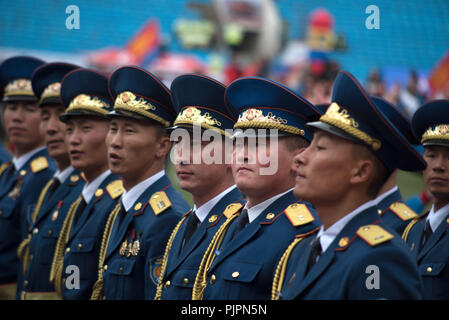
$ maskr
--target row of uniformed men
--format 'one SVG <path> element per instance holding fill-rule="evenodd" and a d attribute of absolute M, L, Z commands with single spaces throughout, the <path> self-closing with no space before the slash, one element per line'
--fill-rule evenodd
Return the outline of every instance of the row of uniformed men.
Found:
<path fill-rule="evenodd" d="M 432 102 L 420 109 L 413 121 L 414 135 L 424 143 L 430 178 L 428 186 L 436 202 L 428 215 L 433 233 L 424 227 L 426 215 L 418 216 L 401 202 L 395 179 L 397 169 L 416 171 L 425 169 L 425 161 L 411 144 L 415 139 L 408 122 L 386 101 L 367 95 L 355 79 L 346 72 L 340 73 L 335 83 L 332 104 L 322 110 L 281 85 L 267 79 L 243 77 L 227 87 L 203 75 L 183 75 L 173 81 L 170 92 L 153 74 L 136 67 L 120 67 L 108 79 L 94 71 L 63 63 L 44 64 L 40 60 L 28 57 L 13 57 L 0 66 L 4 124 L 9 139 L 15 148 L 14 158 L 1 167 L 0 218 L 0 295 L 28 299 L 280 299 L 411 299 L 448 297 L 446 260 L 449 255 L 444 247 L 448 211 L 447 168 L 441 153 L 447 152 L 447 101 Z M 191 211 L 164 173 L 164 163 L 171 146 L 167 132 L 179 127 L 191 130 L 196 125 L 222 134 L 221 139 L 209 142 L 181 139 L 175 142 L 175 168 L 181 188 L 192 194 L 194 207 Z M 234 149 L 234 163 L 192 164 L 194 145 L 222 147 L 228 137 L 225 129 L 242 129 L 243 145 Z M 277 171 L 269 176 L 260 173 L 265 166 L 251 140 L 261 138 L 243 131 L 261 128 L 279 143 L 276 152 Z M 370 270 L 381 273 L 371 285 L 367 279 Z M 405 227 L 404 238 L 411 246 L 408 250 L 400 236 Z M 44 136 L 46 149 L 38 133 L 39 126 Z M 428 159 L 438 159 L 434 167 Z"/>

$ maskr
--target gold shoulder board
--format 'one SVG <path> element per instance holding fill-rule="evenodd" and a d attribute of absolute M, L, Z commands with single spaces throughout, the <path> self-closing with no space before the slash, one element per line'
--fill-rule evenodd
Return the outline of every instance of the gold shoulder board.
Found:
<path fill-rule="evenodd" d="M 364 240 L 371 246 L 374 246 L 390 240 L 395 237 L 390 233 L 381 227 L 377 225 L 366 225 L 359 228 L 356 234 Z"/>
<path fill-rule="evenodd" d="M 47 158 L 43 156 L 42 156 L 33 160 L 30 165 L 32 173 L 36 173 L 47 168 L 48 168 L 49 164 Z"/>
<path fill-rule="evenodd" d="M 172 206 L 172 205 L 168 197 L 164 191 L 158 191 L 152 195 L 149 201 L 149 203 L 153 210 L 155 214 L 156 215 L 160 215 L 159 214 Z"/>
<path fill-rule="evenodd" d="M 2 163 L 0 166 L 0 177 L 6 169 L 11 165 L 10 163 L 6 162 L 7 163 Z"/>
<path fill-rule="evenodd" d="M 414 211 L 405 204 L 400 202 L 396 202 L 390 205 L 391 212 L 392 210 L 402 221 L 406 221 L 418 216 Z"/>
<path fill-rule="evenodd" d="M 315 220 L 313 216 L 305 204 L 294 203 L 294 204 L 289 205 L 284 211 L 286 215 L 292 224 L 292 225 L 296 227 L 299 226 L 309 223 Z"/>
<path fill-rule="evenodd" d="M 112 199 L 115 199 L 121 195 L 124 191 L 123 184 L 121 180 L 115 180 L 107 185 L 106 189 Z"/>
<path fill-rule="evenodd" d="M 239 203 L 230 203 L 225 209 L 223 213 L 226 217 L 227 218 L 229 218 L 239 211 L 242 207 L 243 209 L 243 204 Z"/>

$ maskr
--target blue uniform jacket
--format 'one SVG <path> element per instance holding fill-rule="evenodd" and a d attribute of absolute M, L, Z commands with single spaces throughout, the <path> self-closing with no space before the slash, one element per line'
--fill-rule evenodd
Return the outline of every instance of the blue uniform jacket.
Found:
<path fill-rule="evenodd" d="M 97 279 L 98 273 L 98 261 L 103 231 L 108 217 L 111 212 L 118 203 L 119 197 L 123 191 L 111 194 L 108 190 L 109 185 L 120 179 L 116 174 L 109 174 L 100 185 L 95 194 L 79 216 L 72 226 L 66 247 L 70 251 L 64 254 L 63 268 L 62 276 L 70 281 L 69 277 L 76 274 L 67 266 L 76 266 L 79 271 L 79 288 L 74 287 L 74 281 L 71 286 L 63 283 L 62 288 L 63 299 L 72 300 L 83 300 L 90 299 L 93 285 Z"/>
<path fill-rule="evenodd" d="M 286 272 L 284 284 L 281 294 L 281 299 L 310 299 L 314 300 L 361 299 L 422 299 L 422 285 L 416 263 L 399 236 L 392 230 L 382 226 L 382 228 L 394 236 L 392 239 L 376 245 L 371 245 L 356 234 L 360 227 L 379 223 L 379 218 L 376 206 L 371 206 L 350 220 L 306 275 L 306 270 L 311 251 L 311 242 L 317 237 L 313 234 L 298 244 L 290 257 Z M 377 234 L 375 238 L 382 239 L 382 234 Z"/>
<path fill-rule="evenodd" d="M 11 160 L 11 156 L 8 151 L 7 151 L 3 145 L 3 144 L 0 143 L 0 164 L 3 163 L 9 162 Z"/>
<path fill-rule="evenodd" d="M 173 241 L 170 253 L 168 257 L 166 271 L 163 280 L 164 284 L 168 283 L 171 285 L 164 285 L 162 290 L 162 299 L 171 300 L 190 300 L 192 297 L 192 289 L 198 269 L 204 254 L 215 233 L 226 219 L 226 217 L 223 213 L 227 206 L 232 203 L 239 202 L 244 204 L 244 200 L 243 196 L 237 188 L 234 188 L 220 199 L 211 210 L 180 254 L 180 252 L 186 229 L 188 219 L 185 219 Z"/>
<path fill-rule="evenodd" d="M 421 250 L 420 246 L 424 233 L 424 229 L 428 212 L 418 217 L 420 218 L 412 227 L 409 232 L 406 242 L 417 261 L 419 268 L 419 272 L 422 278 L 424 289 L 424 299 L 449 299 L 449 244 L 449 216 L 444 219 L 435 231 L 430 236 Z"/>
<path fill-rule="evenodd" d="M 53 160 L 49 157 L 46 148 L 34 154 L 19 170 L 14 170 L 14 165 L 11 163 L 9 167 L 4 171 L 0 177 L 0 284 L 11 283 L 17 281 L 17 273 L 19 265 L 16 251 L 22 239 L 26 238 L 31 221 L 31 215 L 35 204 L 42 189 L 55 172 L 56 166 Z M 36 160 L 40 166 L 34 167 L 34 173 L 31 169 L 31 163 Z"/>
<path fill-rule="evenodd" d="M 48 194 L 44 199 L 41 207 L 34 223 L 30 229 L 30 235 L 31 237 L 29 247 L 31 259 L 29 266 L 23 277 L 22 274 L 22 264 L 20 262 L 19 277 L 22 280 L 18 282 L 17 290 L 19 298 L 22 290 L 28 292 L 54 292 L 54 286 L 49 281 L 49 277 L 51 265 L 56 244 L 63 222 L 71 205 L 80 194 L 85 182 L 80 176 L 81 172 L 75 169 L 72 173 L 53 193 L 49 198 Z"/>
<path fill-rule="evenodd" d="M 397 190 L 383 199 L 378 204 L 378 211 L 381 216 L 383 222 L 392 229 L 397 232 L 397 234 L 401 235 L 406 227 L 414 217 L 418 216 L 413 210 L 404 204 L 400 191 L 397 188 Z M 402 204 L 399 207 L 398 204 Z"/>
<path fill-rule="evenodd" d="M 126 214 L 123 220 L 118 222 L 119 215 L 113 225 L 105 259 L 103 278 L 105 299 L 154 299 L 162 259 L 167 241 L 173 229 L 183 214 L 189 211 L 189 207 L 179 192 L 172 187 L 169 178 L 164 175 L 145 190 L 133 206 Z M 172 206 L 156 215 L 149 201 L 153 193 L 164 191 Z M 139 250 L 121 250 L 125 241 L 129 244 L 138 244 Z"/>
<path fill-rule="evenodd" d="M 208 284 L 204 291 L 203 300 L 225 300 L 256 299 L 265 300 L 270 299 L 274 271 L 283 251 L 297 234 L 307 232 L 318 227 L 320 223 L 311 204 L 300 201 L 290 191 L 276 200 L 270 205 L 253 221 L 249 224 L 231 240 L 236 225 L 235 221 L 229 228 L 223 240 L 223 244 L 219 251 L 207 274 Z M 290 219 L 285 212 L 286 208 L 293 203 L 305 204 L 314 218 L 306 224 L 294 227 Z"/>

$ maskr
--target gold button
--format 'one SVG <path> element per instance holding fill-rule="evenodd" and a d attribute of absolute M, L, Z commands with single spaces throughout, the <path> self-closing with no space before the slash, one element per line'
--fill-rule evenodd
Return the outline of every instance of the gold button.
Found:
<path fill-rule="evenodd" d="M 348 237 L 344 237 L 340 239 L 338 244 L 340 247 L 344 247 L 348 244 L 349 240 L 349 238 Z"/>
<path fill-rule="evenodd" d="M 266 219 L 270 220 L 274 218 L 275 216 L 275 214 L 273 213 L 269 213 L 266 215 Z"/>
<path fill-rule="evenodd" d="M 96 197 L 100 197 L 103 193 L 103 190 L 100 188 L 96 190 L 95 195 Z"/>
<path fill-rule="evenodd" d="M 217 215 L 213 215 L 208 219 L 209 223 L 212 223 L 216 221 L 217 219 Z"/>
<path fill-rule="evenodd" d="M 380 209 L 377 210 L 377 211 L 380 216 L 382 214 L 382 210 Z"/>
<path fill-rule="evenodd" d="M 165 288 L 166 288 L 170 287 L 171 283 L 168 279 L 165 284 Z"/>
<path fill-rule="evenodd" d="M 232 273 L 232 277 L 234 278 L 238 278 L 239 277 L 239 273 L 240 272 L 236 271 Z"/>
<path fill-rule="evenodd" d="M 142 203 L 138 202 L 134 207 L 134 211 L 135 209 L 136 211 L 141 209 L 142 207 Z"/>
<path fill-rule="evenodd" d="M 183 282 L 186 286 L 189 282 L 189 279 L 188 278 L 185 278 L 184 277 Z"/>
<path fill-rule="evenodd" d="M 73 175 L 70 177 L 70 181 L 73 182 L 77 182 L 79 180 L 79 176 L 77 175 Z"/>
<path fill-rule="evenodd" d="M 214 275 L 215 274 L 211 275 L 210 279 L 210 283 L 213 284 L 214 284 L 216 280 L 216 276 Z"/>
<path fill-rule="evenodd" d="M 25 176 L 26 174 L 26 170 L 22 170 L 19 172 L 21 176 Z"/>
<path fill-rule="evenodd" d="M 65 250 L 65 252 L 66 254 L 70 252 L 70 247 L 67 247 Z"/>
<path fill-rule="evenodd" d="M 430 267 L 429 267 L 425 270 L 429 273 L 431 273 L 433 269 Z"/>
<path fill-rule="evenodd" d="M 108 267 L 108 265 L 104 265 L 103 267 L 103 271 L 107 271 Z"/>
<path fill-rule="evenodd" d="M 83 246 L 82 243 L 79 243 L 77 247 L 78 247 L 78 250 L 81 250 Z"/>
<path fill-rule="evenodd" d="M 35 235 L 38 234 L 38 228 L 34 228 L 32 232 L 34 236 Z"/>

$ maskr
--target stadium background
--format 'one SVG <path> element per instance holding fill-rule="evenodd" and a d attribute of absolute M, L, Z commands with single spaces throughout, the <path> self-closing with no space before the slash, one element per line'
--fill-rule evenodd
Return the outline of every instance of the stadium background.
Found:
<path fill-rule="evenodd" d="M 333 78 L 339 69 L 345 69 L 354 74 L 371 93 L 383 96 L 397 105 L 407 116 L 411 115 L 418 102 L 441 97 L 449 98 L 449 0 L 395 0 L 203 0 L 101 0 L 39 1 L 28 0 L 4 1 L 0 3 L 0 61 L 17 54 L 33 55 L 48 61 L 65 61 L 110 72 L 120 65 L 137 64 L 157 74 L 168 86 L 176 75 L 189 72 L 205 73 L 228 84 L 238 76 L 258 75 L 282 82 L 314 103 L 329 103 Z M 421 174 L 400 172 L 399 186 L 405 198 L 424 189 Z M 168 170 L 173 177 L 172 165 Z"/>

